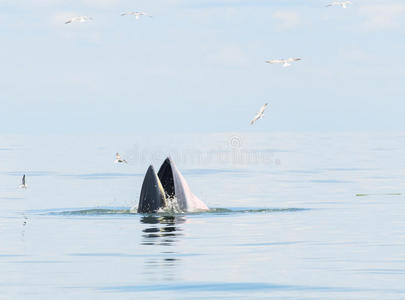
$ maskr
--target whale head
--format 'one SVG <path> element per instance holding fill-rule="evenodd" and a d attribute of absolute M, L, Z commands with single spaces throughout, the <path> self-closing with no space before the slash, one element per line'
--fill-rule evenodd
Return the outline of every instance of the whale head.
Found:
<path fill-rule="evenodd" d="M 146 173 L 142 186 L 138 207 L 138 213 L 154 213 L 159 209 L 166 206 L 166 199 L 165 192 L 159 179 L 154 170 L 153 166 L 150 165 Z"/>
<path fill-rule="evenodd" d="M 152 213 L 156 212 L 160 209 L 166 207 L 170 201 L 175 201 L 178 208 L 183 212 L 196 212 L 209 210 L 208 209 L 207 205 L 195 196 L 191 191 L 186 181 L 170 157 L 165 159 L 156 175 L 152 166 L 149 167 L 143 183 L 138 208 L 138 213 Z"/>

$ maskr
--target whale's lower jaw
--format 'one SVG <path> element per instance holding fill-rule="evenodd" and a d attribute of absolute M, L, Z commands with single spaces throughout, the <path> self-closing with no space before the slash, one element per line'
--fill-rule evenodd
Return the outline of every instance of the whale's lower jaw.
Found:
<path fill-rule="evenodd" d="M 154 171 L 153 166 L 149 166 L 143 182 L 137 212 L 140 213 L 155 213 L 161 208 L 166 207 L 166 200 L 165 193 L 159 179 Z"/>

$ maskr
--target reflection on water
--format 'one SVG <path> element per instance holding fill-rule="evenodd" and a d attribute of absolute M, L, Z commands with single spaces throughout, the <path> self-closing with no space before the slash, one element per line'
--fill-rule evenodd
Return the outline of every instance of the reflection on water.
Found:
<path fill-rule="evenodd" d="M 157 247 L 161 257 L 148 257 L 145 261 L 145 266 L 144 273 L 150 281 L 162 280 L 166 280 L 170 281 L 177 280 L 178 272 L 177 273 L 178 266 L 182 261 L 178 258 L 178 254 L 174 251 L 167 251 L 167 249 L 159 249 L 159 247 L 175 246 L 179 242 L 182 235 L 183 228 L 178 225 L 182 224 L 186 222 L 185 216 L 159 216 L 149 215 L 141 217 L 140 223 L 147 225 L 142 230 L 142 237 L 141 246 L 150 246 Z"/>
<path fill-rule="evenodd" d="M 186 219 L 182 216 L 150 216 L 143 216 L 141 219 L 141 223 L 149 225 L 154 225 L 143 229 L 142 232 L 145 233 L 141 236 L 144 238 L 141 244 L 144 245 L 150 245 L 171 246 L 178 241 L 178 237 L 183 234 L 178 233 L 184 229 L 176 225 L 185 223 Z"/>
<path fill-rule="evenodd" d="M 169 215 L 165 216 L 155 215 L 146 215 L 148 216 L 143 216 L 141 219 L 141 223 L 146 224 L 167 224 L 169 225 L 182 224 L 186 222 L 186 218 L 183 216 L 179 216 Z"/>

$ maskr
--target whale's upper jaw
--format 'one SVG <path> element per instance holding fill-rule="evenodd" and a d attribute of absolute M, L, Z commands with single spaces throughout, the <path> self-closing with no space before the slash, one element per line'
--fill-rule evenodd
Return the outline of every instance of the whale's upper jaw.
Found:
<path fill-rule="evenodd" d="M 173 172 L 170 158 L 166 158 L 162 165 L 161 166 L 157 174 L 162 184 L 163 188 L 165 192 L 165 196 L 168 198 L 172 198 L 176 196 L 174 181 Z"/>
<path fill-rule="evenodd" d="M 181 211 L 186 212 L 194 212 L 205 211 L 210 210 L 205 204 L 192 193 L 185 179 L 177 168 L 174 162 L 171 157 L 167 157 L 160 168 L 158 174 L 158 176 L 164 188 L 166 197 L 171 198 L 175 196 L 178 207 Z"/>
<path fill-rule="evenodd" d="M 161 208 L 166 206 L 166 199 L 165 192 L 159 179 L 154 170 L 153 166 L 149 166 L 144 179 L 142 186 L 138 208 L 138 213 L 155 213 Z"/>

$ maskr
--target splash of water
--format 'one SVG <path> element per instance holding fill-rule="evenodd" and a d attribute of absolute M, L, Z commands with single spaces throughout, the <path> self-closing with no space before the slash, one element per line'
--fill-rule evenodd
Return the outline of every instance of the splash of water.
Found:
<path fill-rule="evenodd" d="M 161 208 L 156 212 L 158 213 L 168 213 L 179 214 L 184 213 L 180 208 L 176 197 L 171 197 L 166 199 L 166 206 Z"/>

